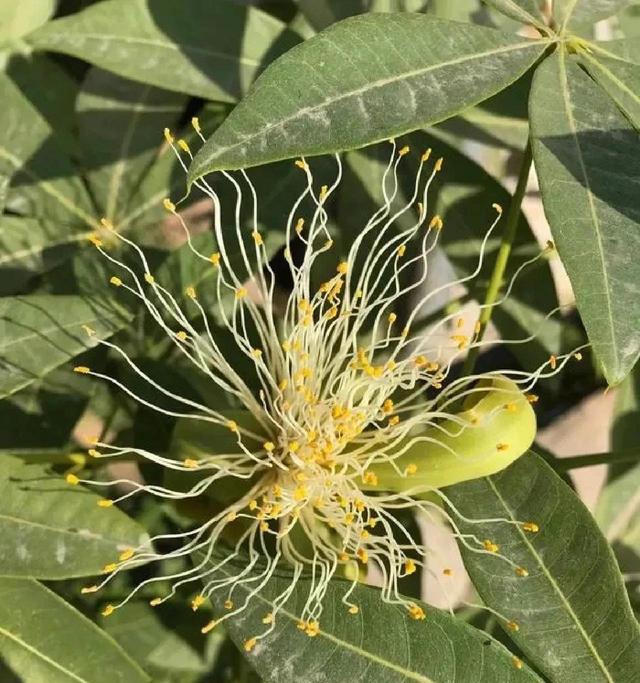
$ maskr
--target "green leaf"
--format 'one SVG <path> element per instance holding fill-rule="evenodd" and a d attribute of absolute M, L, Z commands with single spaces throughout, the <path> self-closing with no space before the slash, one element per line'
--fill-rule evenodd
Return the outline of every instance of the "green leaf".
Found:
<path fill-rule="evenodd" d="M 561 32 L 563 32 L 567 29 L 578 27 L 583 23 L 592 23 L 604 19 L 617 13 L 624 7 L 629 4 L 630 0 L 554 0 L 553 7 L 554 17 Z"/>
<path fill-rule="evenodd" d="M 161 131 L 163 127 L 172 127 L 184 109 L 187 98 L 178 94 L 122 78 L 95 68 L 89 71 L 84 81 L 77 102 L 82 160 L 92 194 L 104 215 L 116 225 L 125 212 L 142 178 L 158 154 L 162 139 Z"/>
<path fill-rule="evenodd" d="M 0 398 L 5 397 L 27 386 L 95 344 L 82 328 L 84 324 L 96 330 L 97 338 L 106 338 L 125 325 L 129 315 L 110 300 L 86 299 L 79 296 L 61 296 L 36 294 L 27 296 L 0 299 Z"/>
<path fill-rule="evenodd" d="M 464 561 L 475 587 L 487 605 L 518 623 L 520 629 L 509 633 L 511 637 L 534 664 L 553 682 L 579 681 L 583 682 L 634 683 L 640 666 L 640 630 L 632 614 L 615 559 L 589 512 L 571 490 L 538 455 L 530 453 L 499 474 L 450 488 L 447 493 L 459 512 L 475 522 L 461 524 L 461 530 L 491 540 L 498 545 L 502 554 L 517 566 L 523 567 L 529 572 L 527 577 L 517 576 L 512 565 L 502 558 L 462 549 Z M 510 522 L 534 521 L 540 530 L 533 534 Z M 498 518 L 507 522 L 484 522 L 480 520 Z"/>
<path fill-rule="evenodd" d="M 426 0 L 298 0 L 298 5 L 315 30 L 319 31 L 326 28 L 336 22 L 350 17 L 368 12 L 420 12 L 429 4 Z"/>
<path fill-rule="evenodd" d="M 4 2 L 0 4 L 0 44 L 20 38 L 45 23 L 55 11 L 56 4 L 55 0 L 22 0 L 18 2 Z"/>
<path fill-rule="evenodd" d="M 352 18 L 339 23 L 290 51 L 267 69 L 247 96 L 236 108 L 197 154 L 189 173 L 190 183 L 210 171 L 252 166 L 300 154 L 313 155 L 354 148 L 401 134 L 444 119 L 490 96 L 515 80 L 542 54 L 547 42 L 528 40 L 483 27 L 439 20 L 417 14 L 372 14 Z"/>
<path fill-rule="evenodd" d="M 29 36 L 29 42 L 37 49 L 63 52 L 80 58 L 125 77 L 145 83 L 214 100 L 233 101 L 240 97 L 263 66 L 280 53 L 298 42 L 297 36 L 280 21 L 257 9 L 239 6 L 230 2 L 199 0 L 177 4 L 171 0 L 107 0 L 75 14 L 49 23 Z"/>
<path fill-rule="evenodd" d="M 541 27 L 545 27 L 541 10 L 541 2 L 537 0 L 483 0 L 489 5 L 493 7 L 506 16 L 523 23 Z"/>
<path fill-rule="evenodd" d="M 33 580 L 0 578 L 0 652 L 7 664 L 27 682 L 45 681 L 49 683 L 140 683 L 150 680 L 145 674 L 115 642 L 92 622 L 46 587 Z"/>
<path fill-rule="evenodd" d="M 637 202 L 637 179 L 640 175 L 640 149 L 638 133 L 604 92 L 574 62 L 560 52 L 546 60 L 536 71 L 530 102 L 533 152 L 545 210 L 557 248 L 569 275 L 585 327 L 610 385 L 620 382 L 633 366 L 640 354 L 640 332 L 636 323 L 640 310 L 637 292 L 640 285 L 640 261 L 633 257 L 640 245 L 640 209 Z"/>
<path fill-rule="evenodd" d="M 312 680 L 312 676 L 321 672 L 321 680 L 334 681 L 401 683 L 416 681 L 423 683 L 508 683 L 512 681 L 540 681 L 539 677 L 526 667 L 516 669 L 512 655 L 506 648 L 486 634 L 446 613 L 421 603 L 427 618 L 422 621 L 411 620 L 400 606 L 382 603 L 379 590 L 361 585 L 356 587 L 349 599 L 360 607 L 358 615 L 350 615 L 341 600 L 350 584 L 336 579 L 328 586 L 318 635 L 312 639 L 296 627 L 308 596 L 311 581 L 301 578 L 290 599 L 278 613 L 274 632 L 259 642 L 248 658 L 267 683 L 293 683 L 302 680 Z M 261 618 L 273 610 L 272 600 L 289 585 L 290 579 L 285 572 L 279 572 L 250 602 L 238 617 L 225 622 L 232 637 L 238 645 L 266 630 Z M 236 586 L 233 593 L 239 596 L 252 588 L 243 583 Z"/>
<path fill-rule="evenodd" d="M 21 460 L 0 454 L 0 575 L 27 578 L 56 579 L 89 576 L 101 573 L 104 565 L 114 561 L 123 549 L 134 547 L 147 540 L 146 532 L 139 525 L 116 508 L 103 509 L 96 505 L 101 496 L 80 487 L 71 487 L 63 478 L 50 474 L 44 466 L 26 464 Z"/>
<path fill-rule="evenodd" d="M 636 129 L 640 130 L 640 63 L 633 63 L 617 58 L 611 58 L 597 52 L 595 58 L 587 52 L 580 52 L 580 60 L 594 79 L 608 94 L 616 103 Z"/>

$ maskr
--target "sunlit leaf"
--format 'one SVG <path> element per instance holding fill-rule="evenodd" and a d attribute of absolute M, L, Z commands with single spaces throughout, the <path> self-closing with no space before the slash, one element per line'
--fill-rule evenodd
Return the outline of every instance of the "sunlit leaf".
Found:
<path fill-rule="evenodd" d="M 575 27 L 587 22 L 593 23 L 606 18 L 615 14 L 624 7 L 629 4 L 630 0 L 554 0 L 553 7 L 554 17 L 558 26 L 561 31 Z"/>

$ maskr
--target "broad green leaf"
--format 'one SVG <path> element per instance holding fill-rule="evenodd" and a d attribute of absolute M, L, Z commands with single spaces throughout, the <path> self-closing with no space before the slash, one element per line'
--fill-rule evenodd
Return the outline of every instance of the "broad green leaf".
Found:
<path fill-rule="evenodd" d="M 518 78 L 543 52 L 547 42 L 524 39 L 487 28 L 434 19 L 427 15 L 407 14 L 365 14 L 339 23 L 290 51 L 267 69 L 244 100 L 239 104 L 198 153 L 190 169 L 190 182 L 213 170 L 251 166 L 298 155 L 314 155 L 354 148 L 389 138 L 444 119 L 490 96 Z"/>
<path fill-rule="evenodd" d="M 0 44 L 18 39 L 45 23 L 55 11 L 56 5 L 55 0 L 20 0 L 20 2 L 4 2 L 0 4 Z"/>
<path fill-rule="evenodd" d="M 70 16 L 50 22 L 29 36 L 29 41 L 36 49 L 56 51 L 72 55 L 125 77 L 145 83 L 214 100 L 233 101 L 240 97 L 266 63 L 296 43 L 299 39 L 282 22 L 259 10 L 225 1 L 195 0 L 177 5 L 171 0 L 109 0 L 92 6 Z"/>
<path fill-rule="evenodd" d="M 164 127 L 172 128 L 183 110 L 187 99 L 182 95 L 125 79 L 95 68 L 89 71 L 77 100 L 78 121 L 82 163 L 93 195 L 103 214 L 116 225 L 124 214 L 143 176 L 158 153 L 163 138 L 161 132 Z"/>
<path fill-rule="evenodd" d="M 640 354 L 640 331 L 636 322 L 640 313 L 640 305 L 637 294 L 640 283 L 640 261 L 633 256 L 640 247 L 640 208 L 637 201 L 637 179 L 640 175 L 640 139 L 637 132 L 613 102 L 572 59 L 560 52 L 546 59 L 536 72 L 530 103 L 533 152 L 545 210 L 557 248 L 569 275 L 584 324 L 609 384 L 615 384 L 621 381 L 633 366 Z"/>
<path fill-rule="evenodd" d="M 129 315 L 110 300 L 94 300 L 76 296 L 60 296 L 41 294 L 0 299 L 0 397 L 5 397 L 27 386 L 89 348 L 94 344 L 82 328 L 83 324 L 95 330 L 98 338 L 106 338 L 125 325 Z"/>
<path fill-rule="evenodd" d="M 102 630 L 52 591 L 35 581 L 26 579 L 0 578 L 0 653 L 9 666 L 27 682 L 45 681 L 49 683 L 142 683 L 150 679 L 131 658 Z"/>
<path fill-rule="evenodd" d="M 3 94 L 3 105 L 0 111 L 0 126 L 4 132 L 0 148 L 0 178 L 11 179 L 6 203 L 14 212 L 32 218 L 40 223 L 40 230 L 47 235 L 49 246 L 76 243 L 84 238 L 96 225 L 92 203 L 65 149 L 57 141 L 50 127 L 47 123 L 6 74 L 0 74 L 0 89 Z M 31 253 L 38 254 L 42 251 L 40 245 L 32 245 L 21 256 L 26 257 Z"/>
<path fill-rule="evenodd" d="M 544 27 L 543 17 L 541 13 L 541 6 L 543 3 L 538 0 L 484 0 L 487 4 L 493 7 L 506 16 L 523 23 L 540 27 Z"/>
<path fill-rule="evenodd" d="M 630 0 L 554 0 L 553 5 L 554 18 L 561 32 L 588 22 L 593 23 L 613 15 L 629 4 Z"/>
<path fill-rule="evenodd" d="M 298 0 L 298 5 L 316 31 L 323 30 L 332 24 L 349 17 L 370 12 L 419 12 L 426 8 L 429 3 L 425 0 Z"/>
<path fill-rule="evenodd" d="M 502 558 L 462 549 L 465 564 L 475 587 L 487 605 L 519 624 L 519 630 L 510 632 L 510 636 L 536 667 L 555 683 L 570 681 L 620 683 L 634 683 L 640 668 L 640 630 L 633 616 L 613 554 L 585 506 L 538 455 L 530 453 L 499 474 L 450 488 L 447 493 L 459 512 L 474 523 L 461 522 L 462 531 L 493 541 L 513 565 Z M 531 520 L 540 526 L 537 533 L 526 532 L 520 524 Z M 514 566 L 524 567 L 529 573 L 524 577 L 515 575 Z M 506 519 L 502 522 L 481 522 L 482 519 Z"/>
<path fill-rule="evenodd" d="M 505 647 L 487 635 L 450 615 L 422 603 L 427 617 L 422 621 L 411 620 L 400 606 L 383 603 L 378 589 L 362 586 L 357 586 L 349 599 L 359 606 L 358 615 L 350 615 L 341 600 L 350 584 L 335 579 L 327 588 L 318 636 L 310 638 L 297 627 L 310 587 L 309 579 L 301 579 L 290 598 L 278 613 L 275 631 L 259 642 L 247 658 L 267 683 L 292 683 L 304 680 L 368 682 L 401 683 L 412 681 L 423 683 L 506 683 L 513 681 L 540 681 L 539 677 L 526 667 L 516 669 L 512 655 Z M 230 633 L 240 648 L 246 640 L 266 631 L 262 620 L 266 614 L 273 611 L 272 600 L 288 586 L 290 578 L 285 571 L 275 575 L 237 618 L 225 622 Z M 252 586 L 239 583 L 234 590 L 234 599 L 241 600 Z"/>
<path fill-rule="evenodd" d="M 611 58 L 597 52 L 593 56 L 583 51 L 580 55 L 580 61 L 587 69 L 590 74 L 616 103 L 635 127 L 640 130 L 640 64 L 616 58 Z"/>
<path fill-rule="evenodd" d="M 136 547 L 147 539 L 145 530 L 115 507 L 107 509 L 98 506 L 99 495 L 79 487 L 71 487 L 62 477 L 51 475 L 44 466 L 26 464 L 21 460 L 0 454 L 0 576 L 53 579 L 87 576 L 101 573 L 105 564 L 115 561 L 121 551 L 129 547 Z"/>

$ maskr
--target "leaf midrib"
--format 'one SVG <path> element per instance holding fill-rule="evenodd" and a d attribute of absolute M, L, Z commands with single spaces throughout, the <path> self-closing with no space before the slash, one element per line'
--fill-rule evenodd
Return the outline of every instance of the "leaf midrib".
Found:
<path fill-rule="evenodd" d="M 640 96 L 632 90 L 609 69 L 596 59 L 592 57 L 587 53 L 583 53 L 582 57 L 602 72 L 604 76 L 614 83 L 616 86 L 634 100 L 640 106 Z"/>
<path fill-rule="evenodd" d="M 542 558 L 533 546 L 523 530 L 516 517 L 495 485 L 492 477 L 487 477 L 487 481 L 491 489 L 508 516 L 514 523 L 514 525 L 522 541 L 526 546 L 528 550 L 535 560 L 554 591 L 558 596 L 567 613 L 573 622 L 599 667 L 609 683 L 614 683 L 614 681 L 590 637 L 583 626 L 574 610 L 545 564 Z"/>
<path fill-rule="evenodd" d="M 565 53 L 560 49 L 558 63 L 562 95 L 565 111 L 575 146 L 580 167 L 583 177 L 588 200 L 589 210 L 591 214 L 597 242 L 597 249 L 601 264 L 602 272 L 605 281 L 604 296 L 606 303 L 606 309 L 609 322 L 611 345 L 615 352 L 617 348 L 615 325 L 614 321 L 611 296 L 609 286 L 610 280 L 604 254 L 600 223 L 594 203 L 594 199 L 582 153 L 577 132 L 577 128 L 571 104 L 565 65 Z"/>
<path fill-rule="evenodd" d="M 345 99 L 359 96 L 366 92 L 443 68 L 472 61 L 493 55 L 514 51 L 525 48 L 537 47 L 548 42 L 545 38 L 536 40 L 529 40 L 498 48 L 468 55 L 447 61 L 404 72 L 400 74 L 370 82 L 363 86 L 335 96 L 327 98 L 317 105 L 309 106 L 298 110 L 294 113 L 262 128 L 257 132 L 242 139 L 234 144 L 219 148 L 217 152 L 208 159 L 209 162 L 227 152 L 240 146 L 245 146 L 258 137 L 263 137 L 275 128 L 283 127 L 293 120 L 328 107 Z"/>

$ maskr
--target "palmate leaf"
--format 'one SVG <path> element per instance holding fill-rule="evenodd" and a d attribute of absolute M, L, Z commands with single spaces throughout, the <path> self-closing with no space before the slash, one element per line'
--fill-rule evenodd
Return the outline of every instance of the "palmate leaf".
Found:
<path fill-rule="evenodd" d="M 554 0 L 553 6 L 554 18 L 561 32 L 574 28 L 586 23 L 592 23 L 616 14 L 619 10 L 629 4 L 630 0 Z"/>
<path fill-rule="evenodd" d="M 233 101 L 240 97 L 264 65 L 300 39 L 281 22 L 260 10 L 226 1 L 195 0 L 177 4 L 171 0 L 110 0 L 95 5 L 75 14 L 49 23 L 30 35 L 29 42 L 37 49 L 63 52 L 80 58 L 125 77 L 160 87 L 220 101 Z"/>
<path fill-rule="evenodd" d="M 62 478 L 51 474 L 42 465 L 29 465 L 18 459 L 0 454 L 0 575 L 23 578 L 57 579 L 95 575 L 101 573 L 104 565 L 114 561 L 125 548 L 135 547 L 147 539 L 144 529 L 117 508 L 103 509 L 96 505 L 101 496 L 84 489 L 72 487 Z"/>
<path fill-rule="evenodd" d="M 559 252 L 573 286 L 579 310 L 608 382 L 614 384 L 620 382 L 633 366 L 640 354 L 640 332 L 637 322 L 640 312 L 640 303 L 637 295 L 640 284 L 640 262 L 635 255 L 640 247 L 640 208 L 638 204 L 637 179 L 640 175 L 640 139 L 637 132 L 612 100 L 575 62 L 560 51 L 544 61 L 536 71 L 530 101 L 531 128 L 534 159 L 539 178 L 544 208 Z"/>
<path fill-rule="evenodd" d="M 130 315 L 112 300 L 104 299 L 91 299 L 79 296 L 59 296 L 43 294 L 35 294 L 21 297 L 8 297 L 0 299 L 0 398 L 5 397 L 27 386 L 73 358 L 94 345 L 82 328 L 83 324 L 95 330 L 98 338 L 106 338 L 125 325 Z"/>
<path fill-rule="evenodd" d="M 547 44 L 545 40 L 529 40 L 483 27 L 434 19 L 428 16 L 408 13 L 363 15 L 340 22 L 290 51 L 267 69 L 247 96 L 235 109 L 199 152 L 190 169 L 190 182 L 211 171 L 252 166 L 300 154 L 313 155 L 354 148 L 395 136 L 444 119 L 490 96 L 518 78 L 543 52 Z"/>
<path fill-rule="evenodd" d="M 492 6 L 504 15 L 521 22 L 539 27 L 544 27 L 543 17 L 541 11 L 541 7 L 544 3 L 539 0 L 486 0 L 486 3 Z"/>
<path fill-rule="evenodd" d="M 540 682 L 540 678 L 527 667 L 518 669 L 512 654 L 502 645 L 487 635 L 450 615 L 422 603 L 427 617 L 422 621 L 411 620 L 402 607 L 382 603 L 378 589 L 362 586 L 356 587 L 350 599 L 359 606 L 359 614 L 350 615 L 341 600 L 350 583 L 335 579 L 328 587 L 318 636 L 311 638 L 298 629 L 299 615 L 307 599 L 310 587 L 308 579 L 302 579 L 289 600 L 278 613 L 275 631 L 260 642 L 247 657 L 267 683 L 296 683 L 301 680 L 401 683 L 412 681 L 423 683 L 505 683 L 520 681 Z M 274 576 L 238 617 L 225 622 L 230 634 L 240 647 L 248 639 L 264 631 L 263 617 L 273 609 L 271 601 L 291 582 L 288 574 L 282 573 Z M 235 601 L 243 600 L 250 589 L 238 584 L 233 592 Z"/>
<path fill-rule="evenodd" d="M 473 520 L 497 518 L 520 522 L 533 521 L 540 526 L 537 534 L 528 533 L 520 525 L 502 522 L 461 524 L 462 530 L 494 541 L 503 555 L 529 572 L 527 577 L 517 577 L 514 567 L 501 558 L 463 550 L 464 561 L 474 584 L 486 604 L 519 623 L 519 630 L 509 635 L 538 668 L 553 682 L 579 681 L 586 683 L 634 683 L 640 668 L 640 630 L 631 612 L 628 599 L 613 554 L 588 511 L 567 485 L 536 455 L 531 452 L 497 475 L 451 487 L 447 493 L 460 513 Z"/>
<path fill-rule="evenodd" d="M 50 590 L 36 581 L 26 579 L 0 578 L 0 653 L 7 664 L 26 682 L 46 681 L 46 683 L 144 683 L 150 679 L 139 667 L 105 632 Z"/>

